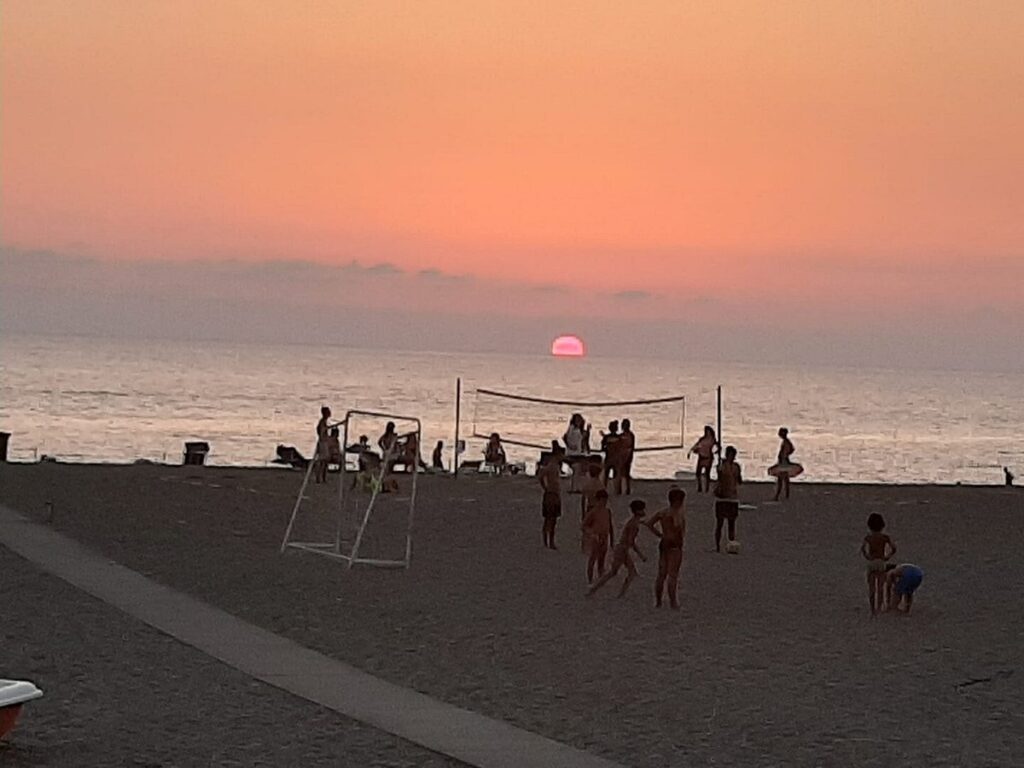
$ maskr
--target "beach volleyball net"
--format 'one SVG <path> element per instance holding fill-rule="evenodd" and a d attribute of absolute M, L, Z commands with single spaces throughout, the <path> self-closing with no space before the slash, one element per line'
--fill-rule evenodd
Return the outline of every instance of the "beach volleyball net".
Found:
<path fill-rule="evenodd" d="M 349 569 L 356 564 L 387 568 L 408 568 L 411 562 L 413 517 L 415 509 L 422 440 L 421 424 L 418 418 L 368 411 L 350 410 L 339 424 L 341 455 L 329 463 L 326 483 L 315 483 L 316 461 L 309 463 L 281 544 L 282 554 L 290 549 L 321 555 L 347 563 Z M 395 438 L 386 449 L 379 449 L 377 441 L 389 423 L 394 425 Z M 362 435 L 367 437 L 368 450 L 358 448 Z"/>
<path fill-rule="evenodd" d="M 636 453 L 643 455 L 685 450 L 686 396 L 679 394 L 665 397 L 617 401 L 582 401 L 546 398 L 479 388 L 475 392 L 472 414 L 472 437 L 485 442 L 492 433 L 498 433 L 510 452 L 521 456 L 551 449 L 552 440 L 558 440 L 561 445 L 571 416 L 579 412 L 591 427 L 590 452 L 600 452 L 602 431 L 608 432 L 610 422 L 628 419 L 636 438 Z"/>

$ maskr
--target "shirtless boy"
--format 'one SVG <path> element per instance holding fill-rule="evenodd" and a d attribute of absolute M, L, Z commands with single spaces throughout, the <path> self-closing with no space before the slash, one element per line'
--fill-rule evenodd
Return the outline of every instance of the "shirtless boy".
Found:
<path fill-rule="evenodd" d="M 598 463 L 592 463 L 588 465 L 588 476 L 584 481 L 581 488 L 581 525 L 585 520 L 588 513 L 595 500 L 595 497 L 598 491 L 605 490 L 605 486 L 602 476 L 602 466 Z M 581 546 L 584 553 L 586 550 L 587 540 L 585 533 L 581 538 Z"/>
<path fill-rule="evenodd" d="M 630 504 L 631 518 L 624 526 L 620 538 L 613 551 L 610 570 L 598 579 L 591 587 L 587 593 L 588 597 L 592 595 L 614 577 L 623 566 L 627 569 L 626 577 L 618 594 L 619 599 L 625 594 L 630 584 L 639 573 L 632 559 L 632 551 L 643 561 L 647 560 L 635 542 L 645 513 L 646 505 L 642 500 L 635 499 Z"/>
<path fill-rule="evenodd" d="M 721 538 L 723 523 L 728 522 L 728 541 L 735 541 L 736 535 L 736 522 L 739 510 L 739 487 L 742 482 L 741 465 L 736 461 L 737 451 L 734 446 L 728 446 L 725 451 L 725 457 L 719 466 L 715 494 L 716 498 L 715 507 L 716 524 L 715 533 L 715 546 L 716 552 L 721 552 Z"/>
<path fill-rule="evenodd" d="M 581 527 L 584 539 L 589 541 L 589 555 L 587 569 L 587 575 L 588 583 L 593 583 L 595 566 L 599 577 L 604 575 L 607 552 L 610 544 L 614 544 L 614 530 L 610 511 L 608 507 L 608 494 L 606 490 L 602 489 L 596 492 L 593 503 Z"/>
<path fill-rule="evenodd" d="M 867 581 L 869 589 L 869 604 L 872 616 L 876 615 L 884 607 L 887 561 L 896 553 L 896 547 L 888 535 L 883 533 L 885 526 L 884 518 L 879 513 L 872 513 L 869 517 L 867 523 L 870 533 L 864 538 L 861 549 L 862 556 L 868 561 L 867 572 Z"/>
<path fill-rule="evenodd" d="M 644 523 L 659 539 L 659 565 L 655 588 L 656 607 L 661 607 L 666 584 L 671 608 L 679 609 L 677 593 L 678 578 L 682 562 L 683 546 L 686 528 L 685 505 L 685 491 L 678 488 L 672 488 L 668 495 L 669 506 L 656 514 Z"/>
<path fill-rule="evenodd" d="M 559 445 L 554 445 L 549 459 L 542 465 L 537 474 L 538 480 L 543 490 L 542 505 L 543 526 L 542 530 L 544 546 L 551 549 L 557 549 L 555 542 L 555 532 L 557 521 L 561 514 L 561 466 L 564 459 L 564 451 Z"/>

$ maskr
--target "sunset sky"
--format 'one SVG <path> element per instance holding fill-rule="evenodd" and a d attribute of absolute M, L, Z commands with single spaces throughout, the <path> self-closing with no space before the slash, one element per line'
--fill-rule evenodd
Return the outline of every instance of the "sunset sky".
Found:
<path fill-rule="evenodd" d="M 952 327 L 968 342 L 1024 330 L 1024 2 L 713 2 L 589 0 L 583 2 L 461 1 L 369 2 L 183 2 L 6 0 L 0 7 L 0 241 L 7 284 L 73 311 L 74 299 L 54 288 L 74 265 L 90 290 L 148 291 L 185 302 L 198 280 L 213 299 L 285 301 L 284 307 L 341 313 L 351 306 L 418 314 L 498 312 L 512 323 L 538 318 L 629 319 L 652 323 L 721 323 L 733 329 L 813 325 L 855 345 L 895 324 L 914 339 Z M 281 270 L 294 277 L 279 295 Z M 190 262 L 177 272 L 166 262 Z"/>

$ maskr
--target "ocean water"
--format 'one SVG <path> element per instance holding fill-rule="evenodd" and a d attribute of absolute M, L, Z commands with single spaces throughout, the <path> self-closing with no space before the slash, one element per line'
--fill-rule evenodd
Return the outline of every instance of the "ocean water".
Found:
<path fill-rule="evenodd" d="M 561 436 L 571 411 L 580 411 L 594 426 L 594 435 L 613 418 L 631 417 L 640 447 L 692 445 L 706 424 L 716 425 L 716 386 L 723 387 L 723 442 L 736 445 L 748 478 L 762 477 L 776 458 L 778 426 L 788 426 L 807 480 L 851 482 L 1001 483 L 1004 464 L 1024 477 L 1024 374 L 749 365 L 662 359 L 558 359 L 547 356 L 377 351 L 313 345 L 268 345 L 5 335 L 0 341 L 0 430 L 12 433 L 9 459 L 22 462 L 46 455 L 70 462 L 129 462 L 141 458 L 180 464 L 184 441 L 205 440 L 212 444 L 210 464 L 264 466 L 281 442 L 311 453 L 320 405 L 329 404 L 338 418 L 351 408 L 415 417 L 422 421 L 425 459 L 437 440 L 445 440 L 445 462 L 450 463 L 455 427 L 455 379 L 462 377 L 461 436 L 467 439 L 465 458 L 480 458 L 483 442 L 470 436 L 498 431 L 507 439 L 541 445 Z M 477 395 L 477 387 L 566 401 L 603 402 L 686 395 L 685 405 L 598 407 L 533 404 Z M 641 453 L 635 468 L 638 476 L 665 477 L 693 466 L 682 449 Z M 375 441 L 384 421 L 359 415 L 351 420 L 352 439 L 365 432 Z M 510 460 L 533 461 L 538 450 L 509 444 Z"/>

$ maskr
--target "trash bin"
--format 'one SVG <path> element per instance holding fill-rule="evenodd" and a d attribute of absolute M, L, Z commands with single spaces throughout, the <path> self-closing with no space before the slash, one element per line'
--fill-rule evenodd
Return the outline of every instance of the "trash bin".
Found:
<path fill-rule="evenodd" d="M 210 450 L 210 445 L 206 442 L 186 442 L 185 445 L 183 465 L 204 465 L 206 457 Z"/>
<path fill-rule="evenodd" d="M 4 432 L 0 432 L 0 463 L 6 463 L 7 459 L 8 445 L 11 433 Z"/>

